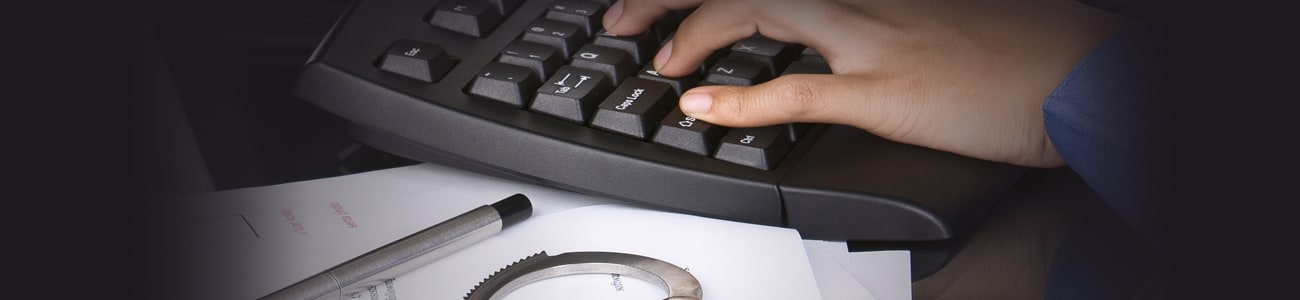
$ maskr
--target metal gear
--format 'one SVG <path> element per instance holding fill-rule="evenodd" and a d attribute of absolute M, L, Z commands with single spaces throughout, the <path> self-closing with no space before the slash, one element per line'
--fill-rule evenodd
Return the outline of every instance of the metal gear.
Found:
<path fill-rule="evenodd" d="M 633 254 L 610 252 L 571 252 L 549 257 L 544 251 L 527 257 L 498 270 L 475 286 L 463 299 L 468 300 L 498 300 L 513 291 L 525 285 L 545 279 L 568 275 L 583 274 L 617 274 L 638 279 L 658 285 L 668 291 L 667 299 L 690 300 L 702 300 L 702 288 L 699 281 L 691 274 L 684 269 L 658 259 Z"/>

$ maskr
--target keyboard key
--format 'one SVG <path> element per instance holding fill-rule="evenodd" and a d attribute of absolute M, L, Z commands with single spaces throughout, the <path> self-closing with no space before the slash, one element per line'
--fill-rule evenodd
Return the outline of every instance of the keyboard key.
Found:
<path fill-rule="evenodd" d="M 804 47 L 796 44 L 785 43 L 767 38 L 760 35 L 755 35 L 733 43 L 729 56 L 759 63 L 765 66 L 769 76 L 775 77 L 780 70 L 784 70 L 790 63 L 799 58 L 800 54 Z"/>
<path fill-rule="evenodd" d="M 708 84 L 744 86 L 752 86 L 766 81 L 771 79 L 772 75 L 767 71 L 765 66 L 758 63 L 733 57 L 722 57 L 710 68 L 701 85 Z"/>
<path fill-rule="evenodd" d="M 380 60 L 378 64 L 381 69 L 387 71 L 425 82 L 429 83 L 438 82 L 458 61 L 449 55 L 439 46 L 435 44 L 406 40 L 399 40 L 390 46 Z"/>
<path fill-rule="evenodd" d="M 577 25 L 566 22 L 548 19 L 539 19 L 531 23 L 521 39 L 538 43 L 552 47 L 560 51 L 562 57 L 571 57 L 584 42 L 588 38 Z"/>
<path fill-rule="evenodd" d="M 782 74 L 832 74 L 832 72 L 827 61 L 814 48 L 808 47 L 803 50 L 803 51 L 799 59 L 786 67 Z"/>
<path fill-rule="evenodd" d="M 736 128 L 729 131 L 722 139 L 719 148 L 713 157 L 726 161 L 765 170 L 772 170 L 789 151 L 792 145 L 786 127 L 780 125 L 751 128 Z"/>
<path fill-rule="evenodd" d="M 657 53 L 657 47 L 658 43 L 648 32 L 636 35 L 626 36 L 620 36 L 612 35 L 602 29 L 597 33 L 593 44 L 622 50 L 628 53 L 632 58 L 635 64 L 639 65 L 648 63 Z"/>
<path fill-rule="evenodd" d="M 478 98 L 491 99 L 512 105 L 521 108 L 525 107 L 541 84 L 539 77 L 527 68 L 519 66 L 495 62 L 489 62 L 478 75 L 473 82 L 470 89 L 470 94 Z"/>
<path fill-rule="evenodd" d="M 595 107 L 602 101 L 612 88 L 611 80 L 604 73 L 570 66 L 563 66 L 537 90 L 537 94 L 530 106 L 531 110 L 565 119 L 576 123 L 585 124 L 594 112 Z"/>
<path fill-rule="evenodd" d="M 499 62 L 526 67 L 531 69 L 540 79 L 555 72 L 564 62 L 564 58 L 560 56 L 556 49 L 548 46 L 532 42 L 521 40 L 514 40 L 504 48 L 498 60 Z"/>
<path fill-rule="evenodd" d="M 614 85 L 619 85 L 623 79 L 632 75 L 636 70 L 637 66 L 632 60 L 626 52 L 617 49 L 595 45 L 584 45 L 572 58 L 571 66 L 600 71 L 603 72 L 611 78 Z"/>
<path fill-rule="evenodd" d="M 438 4 L 429 20 L 430 24 L 453 31 L 476 37 L 484 37 L 501 22 L 503 18 L 500 11 L 485 2 L 476 0 L 444 0 Z"/>
<path fill-rule="evenodd" d="M 679 97 L 684 91 L 694 87 L 698 84 L 700 76 L 696 73 L 691 73 L 686 76 L 676 78 L 663 76 L 655 70 L 652 63 L 647 63 L 637 72 L 637 77 L 662 82 L 668 84 L 676 94 Z"/>
<path fill-rule="evenodd" d="M 628 79 L 610 94 L 599 106 L 592 120 L 591 126 L 641 139 L 647 139 L 653 131 L 657 129 L 659 123 L 667 112 L 676 105 L 676 97 L 672 96 L 671 87 L 663 83 L 641 78 L 633 77 Z"/>
<path fill-rule="evenodd" d="M 674 107 L 661 122 L 652 139 L 656 143 L 661 144 L 706 156 L 712 153 L 722 135 L 726 132 L 727 128 L 713 124 L 687 116 L 678 108 Z"/>
<path fill-rule="evenodd" d="M 603 28 L 602 22 L 602 18 L 605 11 L 605 6 L 600 3 L 586 0 L 556 0 L 549 8 L 544 18 L 567 22 L 579 25 L 586 35 L 590 36 Z"/>

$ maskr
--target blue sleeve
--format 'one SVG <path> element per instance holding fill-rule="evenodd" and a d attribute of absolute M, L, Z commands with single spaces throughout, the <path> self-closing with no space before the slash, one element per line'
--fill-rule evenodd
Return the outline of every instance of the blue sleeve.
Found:
<path fill-rule="evenodd" d="M 1163 81 L 1156 44 L 1152 43 L 1154 35 L 1131 28 L 1105 40 L 1081 61 L 1046 100 L 1043 109 L 1047 134 L 1068 165 L 1121 217 L 1141 236 L 1153 244 L 1159 244 L 1164 235 L 1164 219 L 1157 203 L 1161 198 L 1162 161 L 1168 153 L 1162 148 L 1164 136 L 1157 129 L 1165 125 L 1164 109 L 1160 93 Z"/>

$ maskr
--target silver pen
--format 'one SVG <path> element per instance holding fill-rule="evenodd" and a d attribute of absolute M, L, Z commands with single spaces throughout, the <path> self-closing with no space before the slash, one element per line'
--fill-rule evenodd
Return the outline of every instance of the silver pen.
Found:
<path fill-rule="evenodd" d="M 348 295 L 410 271 L 494 235 L 506 227 L 517 223 L 529 217 L 532 211 L 531 201 L 523 194 L 516 194 L 492 204 L 482 206 L 378 248 L 261 298 L 265 300 L 278 299 L 308 300 L 313 299 L 343 299 L 344 295 Z"/>

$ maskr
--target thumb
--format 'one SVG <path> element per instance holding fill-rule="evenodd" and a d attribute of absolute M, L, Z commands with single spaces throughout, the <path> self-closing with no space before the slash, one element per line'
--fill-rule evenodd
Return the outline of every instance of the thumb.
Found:
<path fill-rule="evenodd" d="M 879 116 L 888 116 L 882 112 L 888 111 L 887 102 L 870 101 L 869 90 L 863 87 L 862 79 L 845 75 L 827 75 L 793 74 L 778 77 L 765 83 L 749 87 L 731 86 L 703 86 L 692 89 L 683 94 L 679 105 L 684 114 L 718 125 L 732 127 L 754 127 L 797 122 L 842 124 L 874 131 L 882 130 Z"/>

